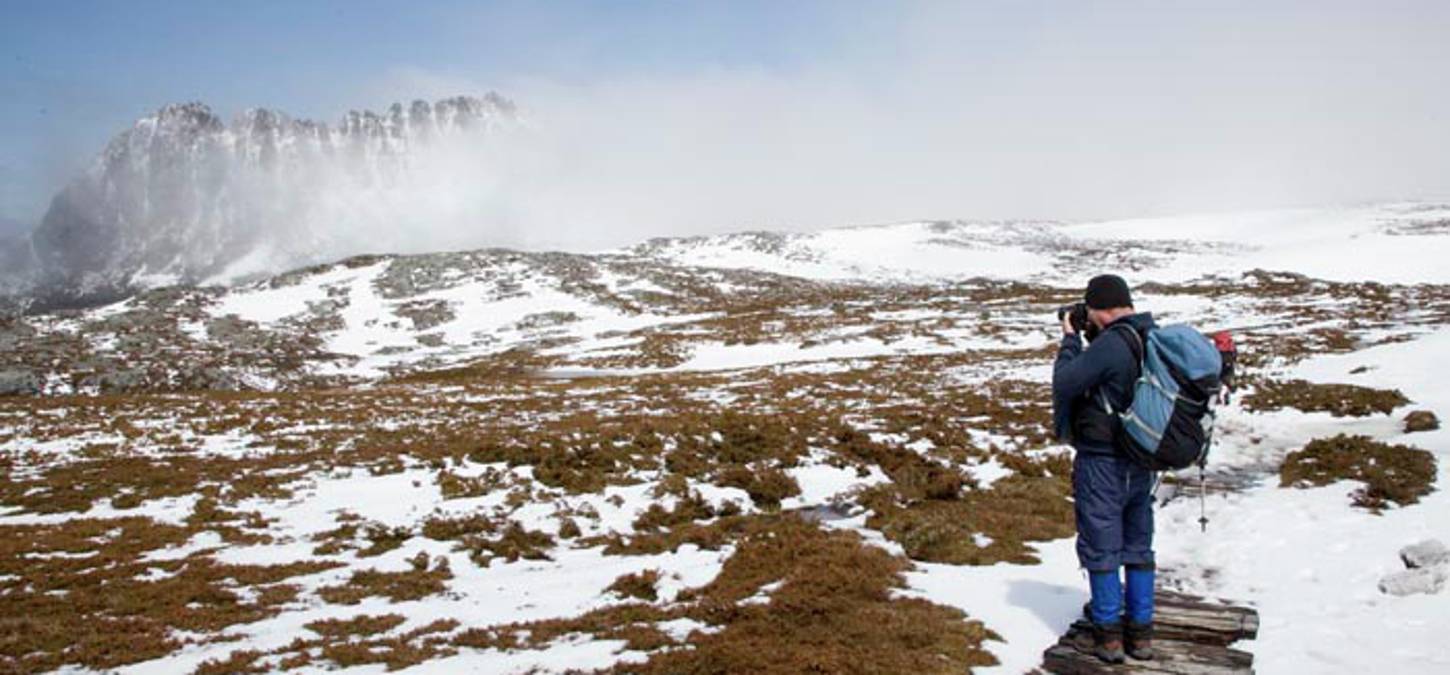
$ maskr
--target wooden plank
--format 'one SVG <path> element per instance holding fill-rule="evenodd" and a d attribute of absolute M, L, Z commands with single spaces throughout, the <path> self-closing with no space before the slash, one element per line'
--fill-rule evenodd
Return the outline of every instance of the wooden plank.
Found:
<path fill-rule="evenodd" d="M 1253 639 L 1257 637 L 1259 626 L 1259 616 L 1257 610 L 1250 607 L 1232 605 L 1219 601 L 1208 600 L 1202 597 L 1160 589 L 1155 596 L 1155 626 L 1160 616 L 1177 624 L 1198 621 L 1210 622 L 1216 625 L 1227 623 L 1232 625 L 1230 632 L 1236 636 L 1232 639 Z"/>
<path fill-rule="evenodd" d="M 1084 618 L 1074 622 L 1059 642 L 1044 651 L 1042 668 L 1047 672 L 1068 675 L 1093 675 L 1111 673 L 1134 673 L 1172 675 L 1252 674 L 1253 654 L 1229 647 L 1233 642 L 1257 637 L 1259 623 L 1257 610 L 1187 594 L 1160 590 L 1156 596 L 1154 649 L 1155 659 L 1148 661 L 1129 660 L 1124 664 L 1115 666 L 1102 663 L 1093 655 L 1091 626 Z"/>
<path fill-rule="evenodd" d="M 1174 675 L 1253 675 L 1252 655 L 1239 650 L 1177 641 L 1158 640 L 1154 642 L 1155 658 L 1149 661 L 1128 660 L 1122 665 L 1110 665 L 1102 662 L 1089 652 L 1071 644 L 1060 643 L 1049 648 L 1044 654 L 1043 668 L 1046 672 L 1061 675 L 1104 675 L 1112 673 L 1132 673 Z"/>

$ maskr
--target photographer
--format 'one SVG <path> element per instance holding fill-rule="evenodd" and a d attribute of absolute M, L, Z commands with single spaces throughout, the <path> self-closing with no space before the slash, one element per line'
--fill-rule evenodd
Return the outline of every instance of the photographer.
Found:
<path fill-rule="evenodd" d="M 1078 537 L 1076 547 L 1080 565 L 1089 572 L 1091 600 L 1085 610 L 1094 628 L 1094 650 L 1099 659 L 1115 664 L 1124 660 L 1124 646 L 1134 659 L 1151 659 L 1154 583 L 1152 472 L 1127 458 L 1116 446 L 1122 423 L 1104 407 L 1105 400 L 1115 410 L 1125 410 L 1131 402 L 1133 385 L 1139 376 L 1144 332 L 1155 326 L 1150 313 L 1135 313 L 1128 284 L 1116 275 L 1100 275 L 1089 281 L 1083 302 L 1059 310 L 1064 334 L 1052 373 L 1055 435 L 1074 446 L 1073 487 Z M 1092 341 L 1089 348 L 1083 348 L 1083 333 Z M 1126 567 L 1126 583 L 1118 574 Z"/>

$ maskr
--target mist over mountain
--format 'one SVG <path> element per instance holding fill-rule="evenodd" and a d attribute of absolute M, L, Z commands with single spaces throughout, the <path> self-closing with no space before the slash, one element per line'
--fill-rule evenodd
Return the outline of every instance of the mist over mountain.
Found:
<path fill-rule="evenodd" d="M 247 109 L 228 124 L 203 102 L 167 105 L 115 137 L 86 170 L 55 196 L 36 230 L 0 245 L 0 261 L 6 265 L 0 291 L 31 311 L 105 303 L 143 288 L 170 283 L 228 282 L 362 252 L 414 252 L 412 242 L 427 241 L 429 247 L 451 243 L 439 233 L 456 233 L 459 245 L 476 240 L 477 228 L 487 228 L 487 191 L 473 170 L 498 131 L 518 126 L 515 104 L 495 93 L 393 105 L 383 112 L 350 111 L 334 126 L 263 108 Z"/>

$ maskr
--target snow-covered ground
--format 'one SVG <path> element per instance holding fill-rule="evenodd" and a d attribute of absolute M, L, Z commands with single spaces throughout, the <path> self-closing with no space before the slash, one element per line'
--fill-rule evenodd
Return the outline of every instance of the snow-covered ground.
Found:
<path fill-rule="evenodd" d="M 195 340 L 207 340 L 204 320 L 231 317 L 280 331 L 313 319 L 324 351 L 347 358 L 315 366 L 320 372 L 379 379 L 397 367 L 459 365 L 526 345 L 557 361 L 553 379 L 619 377 L 590 387 L 630 389 L 661 376 L 719 377 L 685 398 L 727 406 L 741 396 L 731 385 L 754 379 L 869 369 L 880 360 L 973 352 L 996 357 L 932 375 L 959 383 L 1048 382 L 1051 371 L 1037 354 L 1054 334 L 1047 299 L 1007 297 L 944 307 L 931 292 L 900 301 L 894 290 L 906 284 L 966 295 L 974 280 L 1021 281 L 1047 291 L 1078 288 L 1092 274 L 1121 263 L 1131 284 L 1224 280 L 1252 285 L 1251 270 L 1296 273 L 1330 281 L 1450 284 L 1450 205 L 1393 204 L 1087 223 L 916 223 L 777 235 L 741 235 L 657 241 L 594 258 L 546 261 L 497 259 L 427 268 L 417 289 L 385 286 L 396 259 L 325 267 L 284 283 L 263 282 L 222 292 L 182 329 Z M 1259 479 L 1240 492 L 1209 496 L 1207 532 L 1199 531 L 1197 500 L 1172 499 L 1158 512 L 1158 564 L 1178 588 L 1255 605 L 1263 617 L 1259 639 L 1235 646 L 1255 653 L 1259 673 L 1365 672 L 1450 673 L 1450 593 L 1393 597 L 1378 591 L 1378 578 L 1400 567 L 1398 548 L 1432 536 L 1450 542 L 1450 429 L 1405 435 L 1398 421 L 1411 407 L 1450 417 L 1450 330 L 1447 319 L 1406 315 L 1354 334 L 1391 342 L 1266 366 L 1275 377 L 1400 389 L 1414 404 L 1387 416 L 1333 418 L 1325 413 L 1223 411 L 1212 464 L 1258 472 Z M 396 603 L 374 596 L 353 607 L 306 601 L 268 619 L 227 629 L 242 641 L 193 645 L 124 672 L 183 672 L 242 647 L 266 651 L 283 647 L 317 619 L 396 613 L 406 617 L 396 634 L 448 617 L 472 626 L 575 616 L 619 600 L 604 589 L 624 573 L 659 569 L 662 602 L 713 579 L 734 549 L 710 551 L 692 545 L 651 556 L 605 556 L 598 547 L 555 546 L 550 558 L 476 565 L 448 542 L 412 537 L 406 547 L 298 579 L 304 598 L 364 567 L 402 571 L 419 551 L 450 561 L 450 594 Z M 503 512 L 526 529 L 558 535 L 560 511 L 593 513 L 579 522 L 584 537 L 630 531 L 636 518 L 655 502 L 672 507 L 677 497 L 657 495 L 658 474 L 584 494 L 538 489 L 520 506 L 512 490 L 456 500 L 441 494 L 434 468 L 412 465 L 381 475 L 356 468 L 311 476 L 287 501 L 258 498 L 236 506 L 274 520 L 274 544 L 230 545 L 207 533 L 155 555 L 178 557 L 214 548 L 218 560 L 239 564 L 305 559 L 343 511 L 388 527 L 407 527 L 434 513 Z M 985 645 L 1001 664 L 982 672 L 1024 673 L 1079 613 L 1087 591 L 1069 538 L 1036 544 L 1040 564 L 955 565 L 917 562 L 902 593 L 959 608 L 1003 638 Z M 1310 440 L 1343 432 L 1424 448 L 1439 462 L 1436 489 L 1417 504 L 1374 513 L 1350 505 L 1350 483 L 1301 490 L 1278 487 L 1277 462 Z M 1336 325 L 1294 315 L 1306 298 L 1276 304 L 1248 293 L 1152 288 L 1139 292 L 1139 309 L 1206 327 L 1289 321 L 1294 335 Z M 647 657 L 614 640 L 570 639 L 539 650 L 469 651 L 412 667 L 414 672 L 555 672 Z M 721 301 L 689 304 L 684 278 L 722 289 L 754 283 L 781 283 L 781 294 L 817 292 L 833 306 L 805 307 L 774 299 L 759 330 L 742 337 L 716 334 L 735 316 Z M 780 505 L 788 509 L 819 509 L 890 479 L 876 467 L 860 471 L 816 450 L 786 472 L 801 488 Z M 55 461 L 125 437 L 96 431 L 50 439 L 44 421 L 5 411 L 15 431 L 7 442 Z M 172 497 L 125 510 L 97 503 L 86 517 L 146 516 L 181 524 L 197 499 Z M 181 437 L 207 456 L 237 458 L 259 450 L 246 429 Z M 897 554 L 902 547 L 866 524 L 868 513 L 852 512 L 826 522 Z M 634 354 L 659 334 L 670 336 L 674 361 L 615 364 L 609 357 Z M 713 506 L 751 503 L 744 490 L 691 480 L 689 487 Z M 958 468 L 985 489 L 1011 472 L 995 456 Z M 5 509 L 0 525 L 62 523 L 70 516 Z M 1314 296 L 1345 323 L 1357 317 L 1353 300 Z M 469 476 L 493 469 L 529 481 L 529 468 L 500 465 L 451 467 Z M 798 287 L 762 277 L 729 276 L 744 269 L 808 282 Z M 981 429 L 967 429 L 983 445 L 1011 445 Z M 78 331 L 70 319 L 40 324 L 46 331 Z M 95 320 L 118 316 L 129 304 L 91 312 Z M 167 419 L 137 420 L 139 428 L 165 428 Z M 119 332 L 92 339 L 109 350 Z M 854 315 L 850 302 L 882 304 Z M 498 402 L 480 396 L 465 403 L 482 407 Z M 680 637 L 697 627 L 673 625 Z M 1116 248 L 1118 257 L 1090 255 Z"/>

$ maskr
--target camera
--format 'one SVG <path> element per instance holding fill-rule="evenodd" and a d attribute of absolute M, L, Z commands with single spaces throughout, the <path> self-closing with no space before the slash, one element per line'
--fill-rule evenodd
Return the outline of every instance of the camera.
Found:
<path fill-rule="evenodd" d="M 1078 302 L 1071 304 L 1062 306 L 1057 309 L 1058 320 L 1061 321 L 1066 317 L 1076 332 L 1083 335 L 1089 326 L 1087 305 L 1083 302 Z"/>

